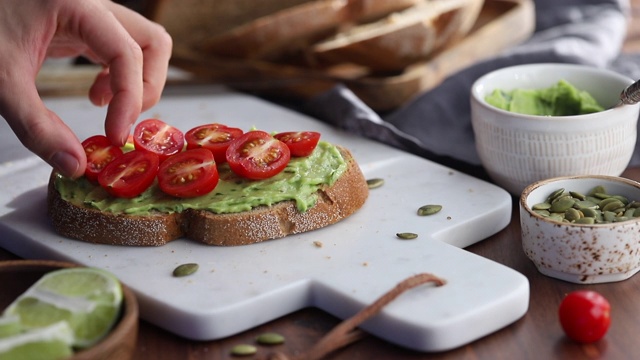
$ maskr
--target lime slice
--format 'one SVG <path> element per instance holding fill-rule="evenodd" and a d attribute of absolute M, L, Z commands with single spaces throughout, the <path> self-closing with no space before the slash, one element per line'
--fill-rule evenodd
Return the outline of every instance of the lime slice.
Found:
<path fill-rule="evenodd" d="M 18 334 L 0 339 L 0 360 L 55 360 L 69 357 L 74 353 L 71 344 L 73 341 L 73 331 L 66 322 L 62 321 L 48 326 L 23 332 Z"/>
<path fill-rule="evenodd" d="M 14 315 L 8 315 L 0 317 L 0 339 L 17 334 L 21 332 L 22 328 L 19 317 Z"/>
<path fill-rule="evenodd" d="M 74 333 L 74 347 L 83 348 L 93 345 L 107 334 L 118 319 L 122 301 L 122 291 L 120 283 L 116 277 L 110 273 L 100 269 L 84 267 L 79 267 L 53 271 L 46 274 L 10 305 L 5 311 L 5 315 L 18 315 L 23 328 L 30 329 L 47 326 L 60 321 L 67 321 Z"/>

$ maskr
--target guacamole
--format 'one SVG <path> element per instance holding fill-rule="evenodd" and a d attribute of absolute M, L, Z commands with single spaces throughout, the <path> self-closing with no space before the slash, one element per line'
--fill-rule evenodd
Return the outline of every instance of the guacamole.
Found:
<path fill-rule="evenodd" d="M 550 116 L 565 116 L 585 114 L 603 111 L 604 109 L 588 92 L 579 90 L 565 80 L 560 80 L 558 83 L 551 87 L 543 89 L 516 89 L 512 91 L 507 91 L 496 89 L 490 94 L 486 96 L 485 101 L 490 104 L 501 109 L 512 112 L 531 115 Z"/>
<path fill-rule="evenodd" d="M 209 194 L 194 198 L 183 199 L 164 194 L 155 184 L 140 195 L 132 199 L 116 198 L 111 196 L 101 187 L 83 178 L 75 180 L 59 176 L 55 179 L 55 185 L 63 199 L 79 206 L 85 206 L 108 212 L 138 215 L 144 215 L 154 212 L 174 213 L 189 209 L 199 209 L 221 214 L 248 211 L 260 205 L 272 205 L 282 201 L 292 200 L 296 202 L 297 209 L 302 212 L 313 206 L 317 199 L 317 190 L 324 185 L 330 186 L 347 170 L 347 165 L 338 148 L 329 143 L 321 141 L 312 154 L 306 157 L 293 158 L 282 172 L 270 178 L 258 181 L 242 178 L 232 172 L 226 163 L 218 165 L 220 180 L 215 189 Z"/>

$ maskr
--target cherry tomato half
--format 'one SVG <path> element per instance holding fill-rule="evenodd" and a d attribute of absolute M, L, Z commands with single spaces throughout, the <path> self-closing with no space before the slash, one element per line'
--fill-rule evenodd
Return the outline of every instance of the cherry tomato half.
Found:
<path fill-rule="evenodd" d="M 161 190 L 170 195 L 184 198 L 200 196 L 210 192 L 217 186 L 219 179 L 219 175 L 212 151 L 202 148 L 187 150 L 170 157 L 161 164 L 158 173 L 158 183 Z"/>
<path fill-rule="evenodd" d="M 116 197 L 128 198 L 132 198 L 140 194 L 150 186 L 154 180 L 157 174 L 159 166 L 159 159 L 157 155 L 148 152 L 137 150 L 133 150 L 119 156 L 106 166 L 98 176 L 98 182 L 107 192 Z"/>
<path fill-rule="evenodd" d="M 170 156 L 183 150 L 184 144 L 184 134 L 178 129 L 169 125 L 162 121 L 157 119 L 148 119 L 142 121 L 134 127 L 133 138 L 134 144 L 136 149 L 154 153 L 163 161 Z"/>
<path fill-rule="evenodd" d="M 265 179 L 274 176 L 283 170 L 287 165 L 290 159 L 290 150 L 285 144 L 264 131 L 260 131 L 256 130 L 247 132 L 238 138 L 232 141 L 227 150 L 226 155 L 231 170 L 240 176 L 255 180 Z"/>
<path fill-rule="evenodd" d="M 602 338 L 606 333 L 610 325 L 610 304 L 602 295 L 594 291 L 584 290 L 580 290 L 569 293 L 562 301 L 559 308 L 559 319 L 562 327 L 567 336 L 572 339 L 579 342 L 586 343 L 594 342 Z"/>
<path fill-rule="evenodd" d="M 206 148 L 212 152 L 217 163 L 222 163 L 226 162 L 226 150 L 233 139 L 237 138 L 243 134 L 243 130 L 237 128 L 229 127 L 225 125 L 213 123 L 200 126 L 194 128 L 185 133 L 185 140 L 187 144 L 187 149 Z"/>
<path fill-rule="evenodd" d="M 96 135 L 86 139 L 82 143 L 87 159 L 87 163 L 84 174 L 86 178 L 92 181 L 96 181 L 99 173 L 112 161 L 123 153 L 119 147 L 112 145 L 110 141 L 104 135 Z"/>
<path fill-rule="evenodd" d="M 275 138 L 285 143 L 290 148 L 291 156 L 302 157 L 310 155 L 316 147 L 320 138 L 320 133 L 312 131 L 305 131 L 301 132 L 284 132 L 274 135 Z"/>

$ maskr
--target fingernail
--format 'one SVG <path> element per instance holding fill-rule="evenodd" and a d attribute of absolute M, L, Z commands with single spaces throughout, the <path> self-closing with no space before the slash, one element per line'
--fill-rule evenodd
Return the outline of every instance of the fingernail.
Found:
<path fill-rule="evenodd" d="M 54 168 L 62 173 L 63 175 L 71 177 L 75 176 L 77 171 L 79 167 L 79 163 L 77 159 L 69 153 L 65 152 L 58 152 L 51 157 L 51 162 Z"/>

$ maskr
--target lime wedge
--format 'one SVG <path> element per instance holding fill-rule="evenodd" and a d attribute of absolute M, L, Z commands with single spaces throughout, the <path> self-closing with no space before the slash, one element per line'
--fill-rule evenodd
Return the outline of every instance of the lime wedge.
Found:
<path fill-rule="evenodd" d="M 0 339 L 20 333 L 22 329 L 20 322 L 20 317 L 13 315 L 4 316 L 0 317 Z"/>
<path fill-rule="evenodd" d="M 62 321 L 66 321 L 72 329 L 74 336 L 73 346 L 79 348 L 89 347 L 104 337 L 110 330 L 117 320 L 119 315 L 122 301 L 122 291 L 120 283 L 116 277 L 110 273 L 100 269 L 84 267 L 57 270 L 47 273 L 9 306 L 5 311 L 4 315 L 18 315 L 24 329 L 31 329 L 43 327 Z"/>
<path fill-rule="evenodd" d="M 69 357 L 74 353 L 71 344 L 73 340 L 73 334 L 72 330 L 66 322 L 62 321 L 53 324 L 46 327 L 39 328 L 20 333 L 0 339 L 0 360 L 55 360 Z"/>

